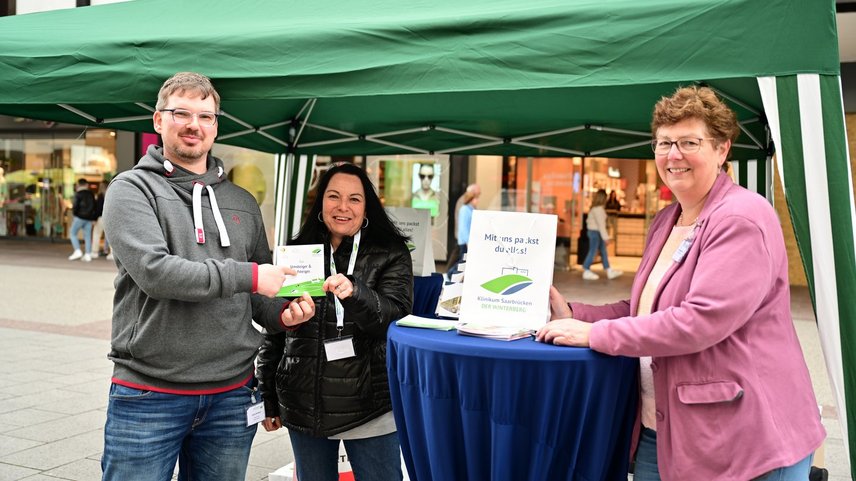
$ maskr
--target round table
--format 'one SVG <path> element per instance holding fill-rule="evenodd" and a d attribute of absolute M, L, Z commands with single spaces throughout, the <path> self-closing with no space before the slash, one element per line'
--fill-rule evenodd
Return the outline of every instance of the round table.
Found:
<path fill-rule="evenodd" d="M 454 331 L 437 331 L 391 325 L 388 336 L 387 364 L 393 408 L 405 461 L 412 481 L 488 481 L 627 480 L 630 441 L 638 403 L 638 359 L 608 356 L 585 348 L 558 347 L 537 342 L 530 338 L 513 341 L 502 341 L 459 335 Z"/>

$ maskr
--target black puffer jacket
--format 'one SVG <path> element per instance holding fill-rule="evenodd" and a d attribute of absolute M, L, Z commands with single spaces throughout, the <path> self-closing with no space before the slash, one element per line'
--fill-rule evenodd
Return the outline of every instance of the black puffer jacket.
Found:
<path fill-rule="evenodd" d="M 342 336 L 353 336 L 356 357 L 329 362 L 325 358 L 324 341 L 337 338 L 336 318 L 333 297 L 330 293 L 324 300 L 316 298 L 316 315 L 293 331 L 267 336 L 259 354 L 257 373 L 268 417 L 280 415 L 285 427 L 313 436 L 326 437 L 357 427 L 391 410 L 391 404 L 386 367 L 386 337 L 389 324 L 411 312 L 413 293 L 412 264 L 409 252 L 403 242 L 392 245 L 381 245 L 363 236 L 351 281 L 355 287 L 353 295 L 341 301 L 345 312 Z M 336 266 L 342 273 L 348 264 L 353 238 L 345 238 L 335 253 Z M 329 276 L 329 242 L 318 240 L 325 245 L 325 275 Z"/>

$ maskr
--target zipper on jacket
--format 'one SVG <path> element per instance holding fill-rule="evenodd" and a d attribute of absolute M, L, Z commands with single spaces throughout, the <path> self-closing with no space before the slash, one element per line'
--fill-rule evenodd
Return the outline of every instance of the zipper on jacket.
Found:
<path fill-rule="evenodd" d="M 326 330 L 328 303 L 327 294 L 325 297 L 322 316 L 319 317 L 319 326 L 316 361 L 315 399 L 313 417 L 314 429 L 314 433 L 320 433 L 322 425 L 321 406 L 321 395 L 320 395 L 322 379 L 322 370 L 325 357 L 324 342 L 326 338 Z"/>

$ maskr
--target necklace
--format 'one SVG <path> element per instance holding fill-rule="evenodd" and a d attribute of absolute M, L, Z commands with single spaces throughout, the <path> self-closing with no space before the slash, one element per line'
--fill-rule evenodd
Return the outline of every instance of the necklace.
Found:
<path fill-rule="evenodd" d="M 680 215 L 676 225 L 679 226 L 684 226 L 683 221 L 684 215 L 683 211 Z M 695 225 L 698 217 L 697 215 L 696 218 L 690 223 L 685 226 L 689 226 Z"/>

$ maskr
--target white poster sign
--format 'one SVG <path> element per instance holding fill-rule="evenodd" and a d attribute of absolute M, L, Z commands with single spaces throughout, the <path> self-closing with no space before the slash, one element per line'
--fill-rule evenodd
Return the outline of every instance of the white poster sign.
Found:
<path fill-rule="evenodd" d="M 387 207 L 386 209 L 395 225 L 406 235 L 411 237 L 407 244 L 411 255 L 414 276 L 430 276 L 434 271 L 434 258 L 431 231 L 430 210 L 398 207 Z"/>
<path fill-rule="evenodd" d="M 537 329 L 549 321 L 549 290 L 552 283 L 557 223 L 557 215 L 476 210 L 473 214 L 460 312 L 460 321 L 472 324 L 498 325 Z"/>

